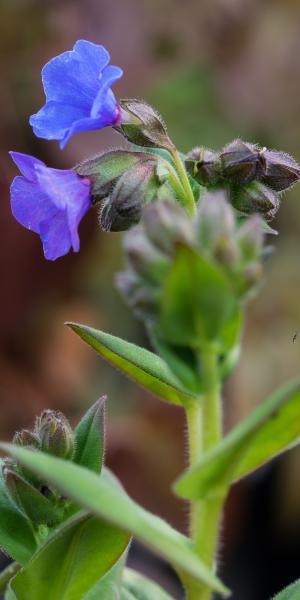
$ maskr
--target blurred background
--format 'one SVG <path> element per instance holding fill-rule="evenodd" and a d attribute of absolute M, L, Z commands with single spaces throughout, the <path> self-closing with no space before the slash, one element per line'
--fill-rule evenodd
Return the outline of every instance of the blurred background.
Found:
<path fill-rule="evenodd" d="M 147 508 L 167 518 L 170 523 L 185 532 L 187 524 L 187 508 L 169 492 L 171 484 L 184 467 L 184 420 L 181 410 L 172 408 L 147 394 L 107 366 L 63 324 L 65 320 L 83 322 L 147 346 L 148 341 L 141 325 L 134 319 L 114 288 L 114 275 L 122 266 L 120 235 L 100 233 L 96 216 L 91 210 L 80 227 L 81 251 L 52 263 L 44 260 L 38 236 L 22 228 L 10 215 L 9 184 L 17 172 L 7 153 L 11 149 L 36 155 L 50 166 L 66 168 L 104 149 L 120 147 L 123 140 L 109 130 L 76 135 L 62 154 L 57 143 L 35 139 L 27 119 L 45 103 L 39 72 L 46 61 L 71 47 L 81 37 L 108 47 L 114 64 L 120 65 L 126 74 L 115 89 L 117 97 L 144 97 L 163 114 L 171 137 L 183 152 L 199 144 L 218 149 L 235 137 L 291 152 L 300 161 L 300 2 L 296 0 L 103 0 L 0 0 L 0 201 L 0 283 L 0 379 L 1 439 L 10 439 L 15 430 L 32 425 L 35 416 L 45 407 L 62 409 L 73 422 L 101 395 L 107 392 L 107 462 L 120 478 L 130 494 Z M 220 549 L 220 573 L 233 591 L 233 600 L 267 600 L 279 589 L 300 576 L 300 450 L 294 450 L 233 488 L 226 506 Z M 260 294 L 248 309 L 242 358 L 224 393 L 226 431 L 232 427 L 278 385 L 299 373 L 300 339 L 292 344 L 293 335 L 300 327 L 300 192 L 298 186 L 285 196 L 274 228 L 280 230 Z M 136 544 L 129 559 L 136 567 L 160 581 L 179 600 L 183 595 L 170 568 Z"/>

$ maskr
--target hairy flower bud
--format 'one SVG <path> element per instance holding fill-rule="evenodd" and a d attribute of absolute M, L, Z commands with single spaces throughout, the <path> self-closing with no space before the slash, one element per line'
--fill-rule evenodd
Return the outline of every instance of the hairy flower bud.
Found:
<path fill-rule="evenodd" d="M 225 146 L 220 156 L 222 168 L 222 171 L 224 179 L 237 185 L 244 184 L 254 180 L 256 175 L 260 156 L 258 148 L 254 145 L 238 139 Z"/>
<path fill-rule="evenodd" d="M 159 283 L 165 275 L 168 268 L 168 259 L 156 248 L 155 248 L 147 238 L 142 227 L 136 227 L 129 232 L 126 236 L 124 246 L 128 262 L 130 266 L 135 272 L 139 276 L 146 280 L 146 282 L 154 284 Z"/>
<path fill-rule="evenodd" d="M 123 231 L 138 223 L 141 217 L 143 207 L 154 200 L 157 195 L 160 185 L 160 181 L 156 172 L 157 161 L 153 159 L 140 162 L 124 173 L 118 181 L 113 191 L 104 205 L 100 213 L 100 224 L 105 231 Z"/>
<path fill-rule="evenodd" d="M 277 151 L 270 151 L 265 149 L 261 151 L 260 156 L 262 167 L 262 181 L 274 190 L 278 192 L 284 191 L 294 185 L 300 178 L 300 167 L 293 157 L 285 153 Z"/>
<path fill-rule="evenodd" d="M 226 264 L 231 264 L 237 259 L 237 247 L 234 239 L 235 225 L 234 211 L 227 199 L 227 192 L 223 189 L 218 190 L 209 191 L 202 195 L 199 205 L 196 223 L 196 231 L 197 239 L 203 252 L 213 255 L 219 262 Z"/>
<path fill-rule="evenodd" d="M 60 411 L 44 410 L 40 417 L 38 417 L 35 428 L 35 433 L 37 433 L 41 441 L 41 448 L 43 451 L 61 458 L 69 459 L 72 458 L 74 450 L 74 437 L 73 432 L 69 423 L 65 416 Z"/>
<path fill-rule="evenodd" d="M 166 199 L 162 199 L 154 204 L 149 205 L 144 212 L 144 219 L 143 223 L 144 229 L 150 241 L 161 251 L 167 254 L 173 254 L 176 243 L 185 243 L 191 246 L 194 242 L 193 237 L 194 236 L 192 223 L 183 209 L 179 204 Z"/>
<path fill-rule="evenodd" d="M 121 111 L 121 117 L 120 121 L 114 128 L 133 144 L 146 147 L 155 147 L 168 148 L 173 147 L 173 144 L 168 136 L 166 127 L 161 116 L 148 104 L 145 101 L 136 99 L 124 99 L 120 101 Z"/>
<path fill-rule="evenodd" d="M 40 441 L 37 435 L 32 432 L 29 430 L 24 429 L 20 431 L 15 433 L 13 438 L 12 443 L 20 446 L 36 448 L 38 449 L 40 446 Z"/>
<path fill-rule="evenodd" d="M 217 153 L 202 147 L 198 147 L 189 152 L 186 158 L 185 163 L 187 170 L 190 174 L 197 182 L 206 187 L 217 184 L 221 176 L 221 167 L 220 158 Z"/>
<path fill-rule="evenodd" d="M 258 213 L 263 214 L 266 219 L 270 220 L 275 216 L 280 204 L 278 194 L 262 183 L 257 181 L 255 181 L 246 185 L 232 189 L 230 193 L 231 201 L 235 208 L 240 211 L 247 214 Z"/>
<path fill-rule="evenodd" d="M 75 167 L 76 172 L 81 176 L 90 178 L 91 184 L 91 192 L 93 203 L 94 204 L 108 197 L 112 191 L 119 178 L 131 168 L 141 162 L 153 160 L 153 155 L 147 153 L 127 151 L 121 149 L 108 152 L 87 160 Z"/>
<path fill-rule="evenodd" d="M 259 261 L 261 257 L 265 235 L 264 228 L 264 220 L 258 215 L 253 215 L 239 228 L 237 235 L 237 241 L 241 252 L 242 260 L 246 263 L 251 263 L 255 261 Z"/>

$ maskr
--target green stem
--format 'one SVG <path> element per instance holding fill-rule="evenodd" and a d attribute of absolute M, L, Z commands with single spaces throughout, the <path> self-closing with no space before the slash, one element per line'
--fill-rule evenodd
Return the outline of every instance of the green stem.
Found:
<path fill-rule="evenodd" d="M 186 196 L 186 192 L 174 168 L 171 163 L 167 160 L 165 158 L 165 164 L 168 169 L 169 173 L 169 181 L 178 198 L 184 207 L 188 206 L 187 205 Z"/>
<path fill-rule="evenodd" d="M 203 384 L 203 396 L 199 401 L 188 406 L 186 411 L 189 442 L 190 466 L 194 465 L 200 459 L 202 454 L 218 443 L 221 437 L 221 409 L 220 386 L 217 364 L 217 353 L 212 345 L 200 351 L 199 362 Z M 191 502 L 190 513 L 190 533 L 195 545 L 195 550 L 198 555 L 211 569 L 215 569 L 215 558 L 217 547 L 220 516 L 223 504 L 222 497 Z M 205 587 L 191 582 L 187 586 L 188 600 L 209 600 L 211 592 Z"/>
<path fill-rule="evenodd" d="M 21 565 L 17 562 L 13 562 L 13 563 L 7 566 L 0 574 L 0 593 L 4 593 L 6 590 L 8 584 L 12 577 L 21 569 Z"/>
<path fill-rule="evenodd" d="M 196 212 L 196 206 L 194 196 L 188 177 L 186 170 L 183 164 L 179 154 L 175 147 L 171 147 L 169 150 L 171 154 L 175 164 L 180 180 L 185 191 L 185 198 L 186 208 L 190 215 L 194 216 Z"/>

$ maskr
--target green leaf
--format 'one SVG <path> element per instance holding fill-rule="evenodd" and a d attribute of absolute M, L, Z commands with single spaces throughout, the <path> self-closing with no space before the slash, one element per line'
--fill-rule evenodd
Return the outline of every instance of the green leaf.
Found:
<path fill-rule="evenodd" d="M 277 455 L 300 442 L 300 379 L 288 383 L 270 396 L 233 430 L 216 446 L 212 450 L 205 454 L 200 462 L 184 474 L 175 485 L 176 492 L 181 496 L 195 499 L 223 495 L 231 483 L 243 477 Z"/>
<path fill-rule="evenodd" d="M 2 448 L 14 456 L 22 464 L 36 473 L 41 474 L 62 493 L 71 498 L 80 505 L 96 515 L 106 519 L 115 525 L 129 532 L 146 544 L 186 575 L 194 578 L 211 588 L 226 595 L 228 590 L 198 557 L 194 552 L 192 542 L 161 519 L 143 509 L 123 492 L 110 483 L 107 478 L 100 477 L 88 470 L 72 463 L 38 452 L 7 444 L 1 444 Z"/>
<path fill-rule="evenodd" d="M 178 250 L 174 263 L 166 280 L 163 292 L 161 314 L 159 329 L 161 336 L 170 343 L 181 346 L 189 346 L 193 348 L 199 348 L 199 343 L 215 340 L 219 337 L 228 319 L 231 319 L 236 309 L 236 302 L 228 281 L 222 271 L 215 265 L 209 262 L 192 249 L 186 246 L 181 246 Z"/>
<path fill-rule="evenodd" d="M 300 579 L 298 579 L 298 580 L 286 588 L 281 592 L 277 595 L 275 596 L 273 600 L 299 600 L 300 596 Z"/>
<path fill-rule="evenodd" d="M 22 565 L 26 564 L 36 549 L 36 542 L 32 527 L 29 521 L 17 508 L 7 495 L 4 481 L 2 473 L 2 462 L 0 459 L 0 513 L 1 517 L 0 522 L 0 548 L 3 548 L 7 554 Z"/>
<path fill-rule="evenodd" d="M 121 600 L 123 599 L 123 595 L 125 600 L 128 597 L 125 592 L 130 593 L 134 600 L 175 600 L 157 584 L 150 580 L 146 577 L 128 568 L 126 568 L 123 573 L 123 579 L 122 577 L 123 586 L 121 596 Z"/>
<path fill-rule="evenodd" d="M 55 505 L 37 489 L 18 474 L 11 469 L 8 469 L 5 475 L 6 487 L 9 495 L 19 509 L 24 515 L 26 517 L 36 525 L 45 524 L 52 526 L 59 523 L 63 517 L 63 509 Z"/>
<path fill-rule="evenodd" d="M 75 439 L 75 452 L 73 462 L 88 468 L 96 473 L 100 473 L 102 468 L 104 447 L 104 411 L 106 396 L 103 396 L 88 410 L 79 423 L 74 431 Z"/>
<path fill-rule="evenodd" d="M 28 600 L 28 593 L 30 589 L 30 600 L 38 600 L 49 597 L 49 591 L 51 587 L 51 600 L 82 600 L 85 596 L 95 585 L 98 580 L 109 571 L 126 549 L 129 542 L 128 534 L 102 520 L 85 513 L 80 513 L 68 520 L 50 536 L 42 548 L 36 553 L 28 564 L 11 581 L 10 586 L 18 600 Z"/>
<path fill-rule="evenodd" d="M 114 336 L 81 324 L 67 323 L 68 326 L 104 358 L 136 382 L 155 395 L 173 404 L 182 405 L 190 401 L 193 396 L 183 389 L 164 361 L 157 355 L 145 349 Z"/>
<path fill-rule="evenodd" d="M 122 571 L 123 571 L 127 556 L 126 551 L 122 556 L 106 575 L 100 579 L 100 581 L 85 595 L 83 600 L 110 600 L 119 598 L 120 592 Z"/>

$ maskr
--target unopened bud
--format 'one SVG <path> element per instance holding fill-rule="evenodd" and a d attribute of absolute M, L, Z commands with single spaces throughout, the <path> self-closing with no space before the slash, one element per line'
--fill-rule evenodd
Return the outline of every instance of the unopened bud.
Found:
<path fill-rule="evenodd" d="M 251 263 L 254 261 L 260 261 L 262 252 L 265 234 L 264 229 L 264 220 L 258 215 L 253 215 L 241 226 L 237 234 L 237 241 L 240 249 L 243 262 Z"/>
<path fill-rule="evenodd" d="M 152 286 L 148 286 L 141 282 L 140 278 L 132 271 L 129 269 L 116 275 L 116 284 L 126 303 L 133 308 L 136 314 L 139 318 L 147 320 L 148 322 L 154 320 L 158 312 L 159 294 L 159 290 Z"/>
<path fill-rule="evenodd" d="M 264 150 L 260 153 L 263 174 L 262 177 L 262 181 L 276 191 L 280 192 L 286 190 L 300 180 L 300 167 L 293 157 L 283 152 Z"/>
<path fill-rule="evenodd" d="M 267 220 L 271 220 L 275 215 L 279 208 L 280 202 L 278 194 L 262 183 L 257 181 L 256 181 L 232 190 L 231 191 L 231 202 L 236 209 L 247 214 L 258 213 L 263 214 Z"/>
<path fill-rule="evenodd" d="M 199 183 L 204 186 L 216 185 L 220 179 L 221 175 L 221 167 L 220 158 L 217 153 L 202 147 L 194 148 L 186 157 L 185 163 L 187 170 L 194 179 Z"/>
<path fill-rule="evenodd" d="M 177 243 L 184 243 L 188 245 L 193 245 L 193 229 L 191 220 L 181 206 L 177 203 L 166 199 L 161 200 L 148 206 L 144 209 L 143 218 L 143 223 L 144 229 L 149 239 L 157 249 L 169 255 L 173 254 Z"/>
<path fill-rule="evenodd" d="M 37 448 L 37 450 L 40 446 L 40 441 L 37 435 L 30 431 L 25 429 L 15 433 L 13 438 L 12 443 L 17 445 L 26 447 Z"/>
<path fill-rule="evenodd" d="M 112 193 L 103 207 L 100 214 L 100 224 L 105 231 L 123 231 L 128 229 L 139 222 L 141 217 L 143 206 L 155 199 L 160 186 L 160 182 L 156 173 L 156 161 L 152 159 L 148 161 L 138 163 L 121 176 Z"/>
<path fill-rule="evenodd" d="M 87 160 L 75 167 L 76 172 L 83 177 L 88 177 L 91 181 L 92 185 L 91 190 L 94 204 L 106 198 L 112 191 L 116 183 L 121 176 L 132 167 L 138 163 L 153 158 L 151 154 L 140 152 L 135 152 L 123 150 L 114 150 Z"/>
<path fill-rule="evenodd" d="M 125 238 L 124 247 L 128 262 L 131 268 L 140 276 L 148 282 L 155 284 L 160 282 L 165 277 L 169 264 L 168 259 L 158 250 L 157 250 L 147 238 L 142 227 L 137 227 L 128 232 Z"/>
<path fill-rule="evenodd" d="M 61 458 L 68 459 L 72 458 L 74 450 L 74 437 L 73 432 L 69 423 L 65 416 L 59 411 L 45 410 L 37 420 L 36 425 L 36 432 L 39 436 L 41 441 L 41 449 L 45 452 Z"/>
<path fill-rule="evenodd" d="M 228 181 L 238 185 L 244 184 L 254 180 L 255 178 L 260 157 L 258 148 L 254 145 L 243 141 L 238 139 L 225 146 L 220 156 L 223 176 Z"/>
<path fill-rule="evenodd" d="M 236 258 L 237 250 L 234 238 L 235 224 L 234 212 L 232 207 L 227 200 L 227 194 L 226 190 L 220 189 L 219 190 L 209 191 L 203 194 L 199 203 L 198 214 L 196 222 L 196 235 L 202 251 L 210 253 L 220 262 L 230 264 L 234 262 Z"/>
<path fill-rule="evenodd" d="M 174 147 L 167 133 L 166 127 L 161 116 L 148 104 L 144 100 L 130 99 L 124 99 L 120 101 L 121 111 L 121 122 L 114 128 L 132 143 L 139 146 L 169 148 Z"/>

